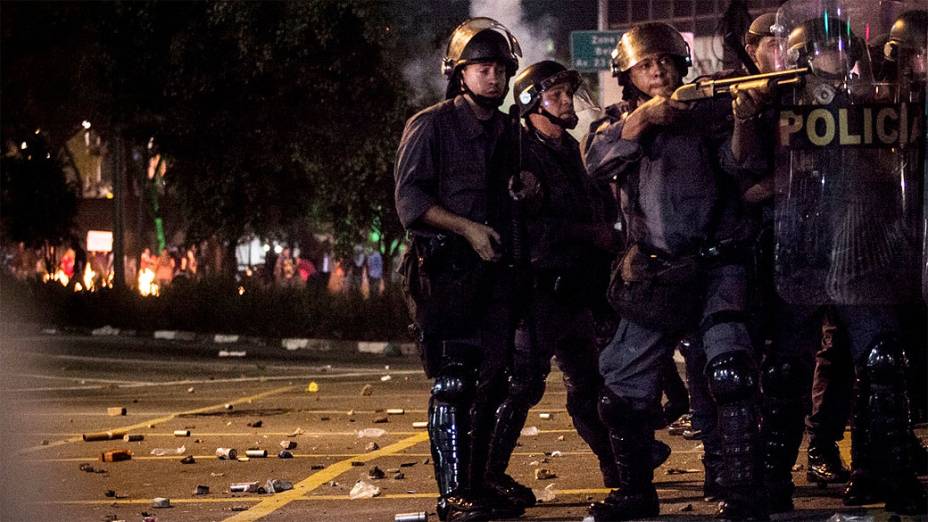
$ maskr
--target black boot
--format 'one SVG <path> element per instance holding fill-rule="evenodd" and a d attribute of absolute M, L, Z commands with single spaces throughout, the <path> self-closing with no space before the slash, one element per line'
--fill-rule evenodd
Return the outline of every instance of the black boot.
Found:
<path fill-rule="evenodd" d="M 763 394 L 762 403 L 762 436 L 764 452 L 764 478 L 767 489 L 770 513 L 777 513 L 793 511 L 792 497 L 794 489 L 792 478 L 792 466 L 796 461 L 804 430 L 804 413 L 801 399 L 804 394 L 804 383 L 811 382 L 811 373 L 803 369 L 796 358 L 780 358 L 771 355 L 765 360 L 761 378 Z"/>
<path fill-rule="evenodd" d="M 604 521 L 629 520 L 659 516 L 659 502 L 653 483 L 653 471 L 650 450 L 654 438 L 653 421 L 647 411 L 634 410 L 629 403 L 605 389 L 599 401 L 599 414 L 609 431 L 610 441 L 618 472 L 618 487 L 609 494 L 603 502 L 596 503 L 590 506 L 589 512 L 597 522 Z"/>
<path fill-rule="evenodd" d="M 810 440 L 807 452 L 807 478 L 809 482 L 825 484 L 830 483 L 843 483 L 848 481 L 850 474 L 841 461 L 840 453 L 836 442 L 828 440 L 822 440 L 813 436 Z"/>
<path fill-rule="evenodd" d="M 717 502 L 725 498 L 725 491 L 721 481 L 722 479 L 723 463 L 721 449 L 721 443 L 716 434 L 703 439 L 704 453 L 701 459 L 705 470 L 705 475 L 703 489 L 704 500 L 708 502 Z"/>
<path fill-rule="evenodd" d="M 718 409 L 718 431 L 721 441 L 725 498 L 719 505 L 718 518 L 729 520 L 769 520 L 768 510 L 761 472 L 762 467 L 757 398 L 757 375 L 749 354 L 744 352 L 732 352 L 715 357 L 709 364 L 707 370 L 710 388 Z"/>
<path fill-rule="evenodd" d="M 872 470 L 872 466 L 870 432 L 871 426 L 869 406 L 870 386 L 865 366 L 858 366 L 855 370 L 855 380 L 851 419 L 851 474 L 843 495 L 843 503 L 848 506 L 857 506 L 875 503 L 882 501 L 882 492 Z"/>
<path fill-rule="evenodd" d="M 530 489 L 515 482 L 505 472 L 527 414 L 527 408 L 521 408 L 511 400 L 511 396 L 505 396 L 504 390 L 494 390 L 489 394 L 507 397 L 501 402 L 485 399 L 476 401 L 471 417 L 471 478 L 474 489 L 492 508 L 494 518 L 513 518 L 523 515 L 525 506 L 534 504 L 534 496 Z M 532 502 L 528 504 L 523 498 L 525 494 L 526 489 Z M 519 413 L 524 409 L 526 413 Z"/>
<path fill-rule="evenodd" d="M 515 481 L 510 475 L 506 474 L 510 459 L 526 421 L 529 409 L 540 400 L 544 390 L 544 377 L 537 379 L 521 378 L 510 381 L 506 397 L 489 420 L 493 424 L 486 469 L 482 480 L 486 489 L 491 495 L 499 498 L 503 503 L 507 503 L 517 510 L 524 512 L 524 508 L 536 505 L 536 499 L 531 489 Z"/>
<path fill-rule="evenodd" d="M 915 474 L 912 460 L 909 399 L 906 378 L 908 367 L 905 353 L 896 337 L 885 336 L 878 339 L 869 350 L 865 368 L 870 382 L 869 406 L 870 414 L 870 439 L 873 470 L 884 489 L 885 510 L 905 515 L 925 514 L 928 509 L 928 498 Z"/>

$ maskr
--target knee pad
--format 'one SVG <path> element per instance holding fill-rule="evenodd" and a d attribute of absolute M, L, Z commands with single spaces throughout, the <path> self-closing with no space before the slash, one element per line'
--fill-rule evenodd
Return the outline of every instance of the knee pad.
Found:
<path fill-rule="evenodd" d="M 879 335 L 867 349 L 865 365 L 867 375 L 871 383 L 877 385 L 890 385 L 904 382 L 908 365 L 908 361 L 900 340 L 895 335 Z"/>
<path fill-rule="evenodd" d="M 431 396 L 436 400 L 448 403 L 456 404 L 468 401 L 472 396 L 474 392 L 474 382 L 467 376 L 466 372 L 448 372 L 437 376 L 434 381 L 431 391 Z"/>
<path fill-rule="evenodd" d="M 764 362 L 761 372 L 761 385 L 764 396 L 774 398 L 798 398 L 802 396 L 804 389 L 808 384 L 803 380 L 808 372 L 799 359 L 794 357 L 782 357 L 770 356 Z"/>
<path fill-rule="evenodd" d="M 724 405 L 752 398 L 756 394 L 757 384 L 757 377 L 756 370 L 751 357 L 747 352 L 737 351 L 718 356 L 708 363 L 707 372 L 709 388 L 718 405 Z"/>

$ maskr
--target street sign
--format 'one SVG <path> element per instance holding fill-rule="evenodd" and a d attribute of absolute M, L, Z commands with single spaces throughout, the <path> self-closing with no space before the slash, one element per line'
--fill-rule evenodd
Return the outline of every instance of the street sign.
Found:
<path fill-rule="evenodd" d="M 572 31 L 570 37 L 571 59 L 572 67 L 581 72 L 591 72 L 606 71 L 610 70 L 611 53 L 622 34 L 620 31 Z"/>

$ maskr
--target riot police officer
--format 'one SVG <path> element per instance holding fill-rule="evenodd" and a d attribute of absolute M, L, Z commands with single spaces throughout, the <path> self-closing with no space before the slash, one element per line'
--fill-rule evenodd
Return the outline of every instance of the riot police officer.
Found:
<path fill-rule="evenodd" d="M 498 109 L 508 91 L 508 81 L 515 72 L 521 52 L 514 36 L 503 26 L 490 18 L 473 18 L 459 25 L 451 36 L 441 68 L 448 79 L 446 99 L 409 118 L 397 154 L 395 169 L 395 200 L 400 221 L 412 235 L 412 245 L 402 265 L 407 302 L 414 319 L 426 374 L 434 379 L 428 411 L 428 430 L 439 493 L 438 514 L 443 521 L 483 520 L 520 515 L 524 510 L 482 486 L 494 413 L 505 393 L 506 369 L 514 327 L 511 317 L 511 286 L 501 259 L 506 235 L 508 195 L 506 170 L 495 160 L 505 148 L 506 118 Z"/>
<path fill-rule="evenodd" d="M 812 142 L 789 132 L 781 137 L 784 152 L 776 157 L 776 288 L 795 314 L 814 315 L 824 304 L 830 307 L 838 327 L 846 333 L 856 372 L 852 416 L 852 475 L 843 499 L 849 506 L 885 501 L 887 510 L 908 513 L 924 512 L 926 500 L 914 473 L 910 456 L 909 408 L 906 388 L 907 358 L 895 306 L 909 302 L 918 294 L 911 282 L 917 266 L 914 260 L 919 227 L 905 206 L 897 206 L 906 184 L 895 178 L 909 175 L 894 143 L 865 149 L 853 147 L 853 139 Z M 811 72 L 803 87 L 785 97 L 780 119 L 794 113 L 799 123 L 808 123 L 806 116 L 816 111 L 866 115 L 883 96 L 872 79 L 864 44 L 841 16 L 849 7 L 839 2 L 825 6 L 790 0 L 778 10 L 777 23 L 787 67 L 808 67 Z M 782 332 L 786 340 L 779 345 L 782 350 L 799 345 L 789 339 L 802 331 L 798 329 Z M 798 449 L 798 440 L 785 443 Z"/>
<path fill-rule="evenodd" d="M 579 74 L 552 60 L 529 65 L 513 80 L 514 96 L 520 116 L 525 122 L 521 138 L 522 187 L 515 195 L 524 207 L 529 253 L 531 286 L 515 338 L 515 349 L 509 393 L 497 412 L 497 419 L 490 456 L 487 482 L 504 494 L 518 499 L 523 505 L 534 505 L 535 499 L 530 489 L 515 482 L 505 471 L 530 408 L 542 399 L 553 354 L 563 374 L 567 393 L 567 409 L 578 432 L 598 457 L 605 483 L 615 487 L 615 464 L 605 428 L 597 415 L 596 402 L 603 381 L 598 372 L 591 307 L 598 288 L 603 294 L 616 233 L 607 216 L 615 204 L 611 194 L 595 184 L 588 178 L 581 162 L 578 143 L 567 131 L 578 124 L 577 110 L 593 108 L 593 104 Z"/>
<path fill-rule="evenodd" d="M 709 388 L 718 408 L 717 430 L 720 441 L 724 495 L 718 515 L 732 519 L 763 519 L 767 517 L 760 474 L 757 403 L 757 374 L 751 341 L 744 320 L 746 301 L 746 271 L 736 249 L 724 249 L 742 239 L 739 195 L 732 178 L 742 175 L 730 152 L 729 103 L 704 102 L 691 107 L 669 99 L 690 66 L 689 47 L 675 29 L 661 22 L 636 25 L 623 35 L 613 54 L 613 70 L 622 86 L 624 103 L 617 108 L 622 118 L 598 127 L 583 158 L 591 175 L 616 178 L 622 190 L 622 210 L 628 225 L 629 244 L 621 262 L 622 286 L 617 287 L 616 302 L 628 304 L 614 338 L 602 352 L 599 365 L 606 385 L 597 408 L 608 429 L 619 472 L 619 487 L 590 509 L 596 520 L 620 520 L 657 516 L 659 504 L 646 451 L 654 437 L 650 414 L 659 395 L 659 362 L 686 332 L 698 331 L 691 341 L 706 351 Z"/>

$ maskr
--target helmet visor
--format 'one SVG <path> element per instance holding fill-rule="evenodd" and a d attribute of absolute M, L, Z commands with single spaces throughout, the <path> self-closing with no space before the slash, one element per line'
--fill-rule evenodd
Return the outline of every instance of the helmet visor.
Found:
<path fill-rule="evenodd" d="M 548 112 L 557 116 L 562 116 L 558 113 L 568 107 L 573 114 L 578 114 L 584 111 L 600 109 L 594 101 L 589 89 L 578 72 L 573 70 L 566 70 L 545 79 L 539 84 L 541 106 Z"/>

